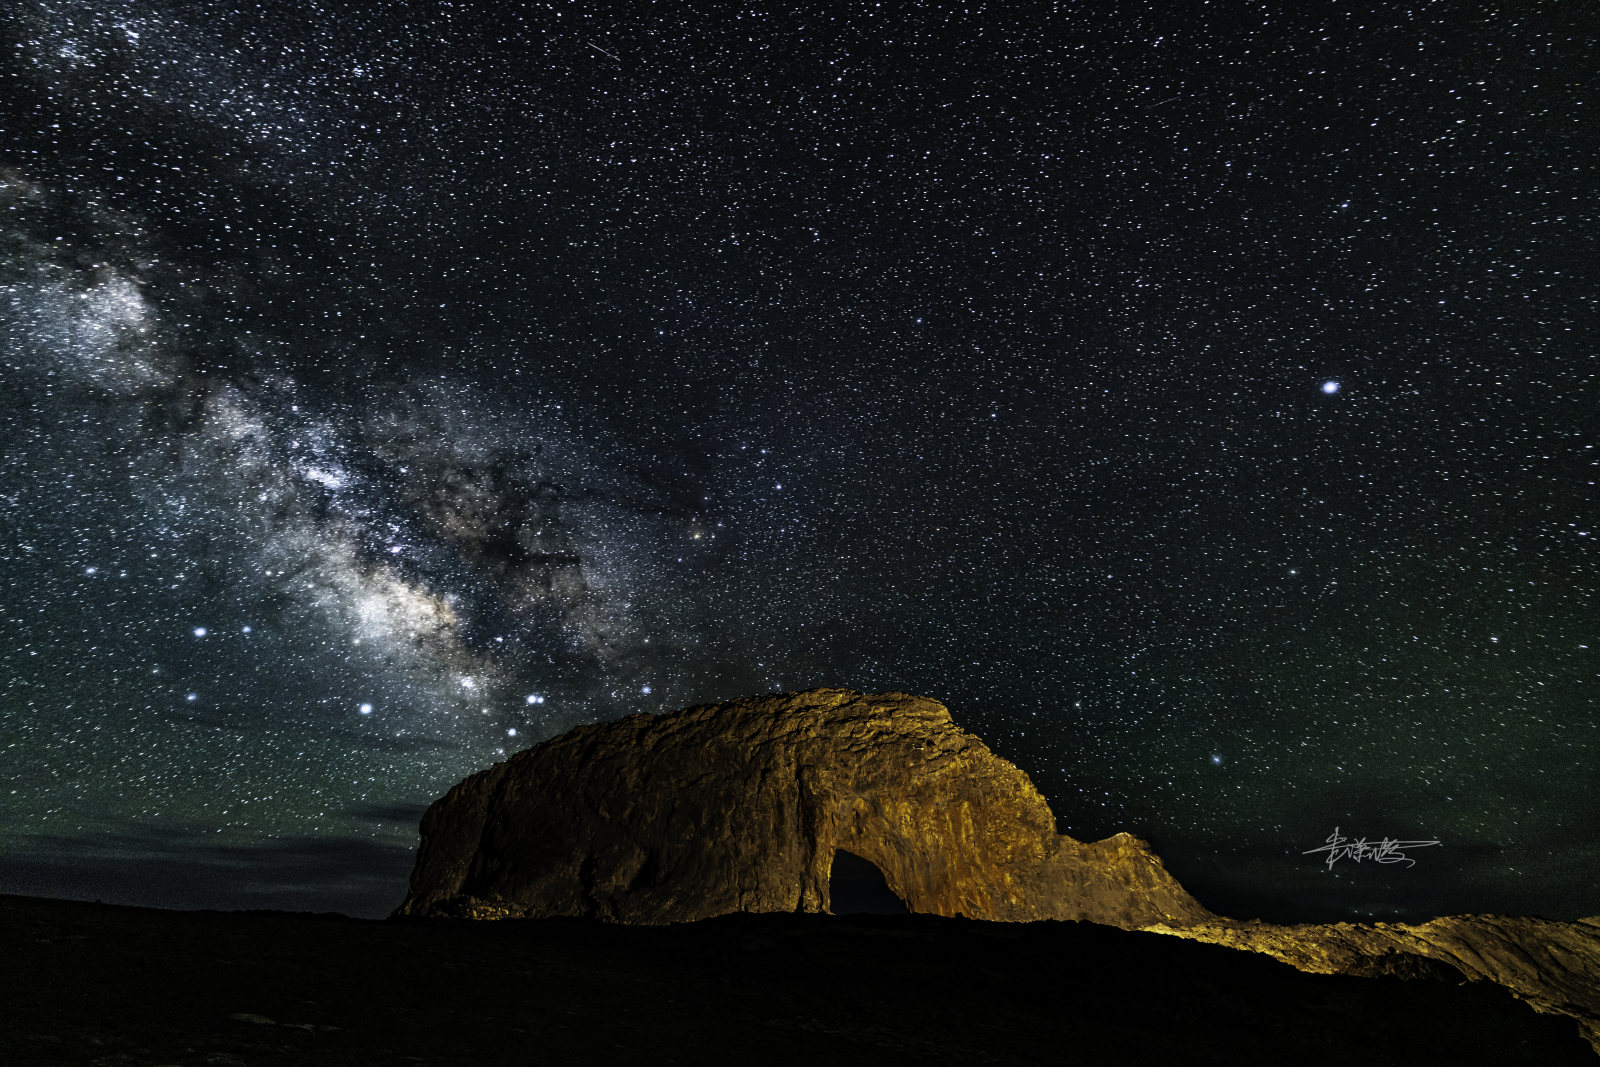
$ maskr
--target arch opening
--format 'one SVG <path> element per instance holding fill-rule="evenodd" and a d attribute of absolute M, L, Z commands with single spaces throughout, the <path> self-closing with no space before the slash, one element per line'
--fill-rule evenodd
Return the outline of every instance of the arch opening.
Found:
<path fill-rule="evenodd" d="M 870 861 L 846 850 L 838 849 L 833 859 L 829 885 L 830 910 L 832 914 L 909 914 L 909 907 L 888 887 L 885 877 L 878 867 Z"/>

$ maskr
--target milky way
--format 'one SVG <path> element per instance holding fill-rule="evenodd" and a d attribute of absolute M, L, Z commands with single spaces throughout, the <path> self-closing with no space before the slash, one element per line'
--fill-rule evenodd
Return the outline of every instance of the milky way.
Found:
<path fill-rule="evenodd" d="M 1597 761 L 1596 369 L 1596 26 L 1576 9 L 1508 17 L 1452 5 L 1361 13 L 1259 3 L 1168 23 L 1111 5 L 1078 5 L 1037 20 L 982 6 L 863 10 L 836 21 L 780 8 L 626 16 L 573 8 L 306 4 L 280 12 L 213 4 L 46 2 L 1 18 L 0 617 L 1 889 L 179 905 L 334 907 L 375 914 L 399 900 L 422 806 L 469 772 L 577 723 L 814 684 L 927 693 L 1036 779 L 1075 836 L 1141 832 L 1208 904 L 1249 913 L 1392 917 L 1444 910 L 1594 914 L 1600 826 L 1587 799 Z M 1443 841 L 1412 869 L 1326 868 L 1306 854 L 1338 826 L 1345 833 Z"/>

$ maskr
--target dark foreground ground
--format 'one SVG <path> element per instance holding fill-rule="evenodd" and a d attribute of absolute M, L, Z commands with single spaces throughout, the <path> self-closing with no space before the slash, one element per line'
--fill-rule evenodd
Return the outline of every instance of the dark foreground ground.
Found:
<path fill-rule="evenodd" d="M 0 1064 L 213 1065 L 500 1064 L 1340 1064 L 1596 1064 L 1573 1020 L 1537 1015 L 1498 987 L 1303 974 L 1267 958 L 1178 939 L 1081 924 L 993 925 L 918 916 L 743 916 L 667 928 L 615 927 L 570 920 L 481 923 L 398 923 L 260 913 L 184 913 L 0 896 Z"/>

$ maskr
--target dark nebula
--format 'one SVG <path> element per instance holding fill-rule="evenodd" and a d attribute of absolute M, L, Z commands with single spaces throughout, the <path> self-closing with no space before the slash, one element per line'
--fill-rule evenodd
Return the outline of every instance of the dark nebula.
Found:
<path fill-rule="evenodd" d="M 1585 6 L 1213 4 L 1167 18 L 1130 4 L 864 6 L 840 17 L 776 7 L 38 1 L 0 14 L 0 889 L 151 904 L 384 912 L 400 900 L 422 807 L 469 772 L 577 723 L 817 684 L 928 694 L 1034 778 L 1075 837 L 1137 832 L 1211 908 L 1281 918 L 1521 911 L 1563 919 L 1600 912 L 1597 503 L 1600 23 Z M 1338 827 L 1345 835 L 1440 840 L 1406 865 L 1324 864 L 1314 850 Z"/>

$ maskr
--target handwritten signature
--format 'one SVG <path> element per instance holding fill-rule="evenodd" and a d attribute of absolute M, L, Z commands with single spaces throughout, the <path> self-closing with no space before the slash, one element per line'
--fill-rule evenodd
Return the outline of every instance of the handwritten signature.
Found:
<path fill-rule="evenodd" d="M 1327 852 L 1326 866 L 1330 869 L 1339 858 L 1350 858 L 1359 863 L 1364 859 L 1371 859 L 1378 863 L 1404 863 L 1413 867 L 1417 861 L 1406 856 L 1402 849 L 1442 844 L 1438 839 L 1423 841 L 1407 841 L 1385 838 L 1370 844 L 1364 836 L 1353 841 L 1341 835 L 1337 826 L 1333 833 L 1326 839 L 1328 843 L 1316 849 L 1306 850 L 1301 854 Z"/>

